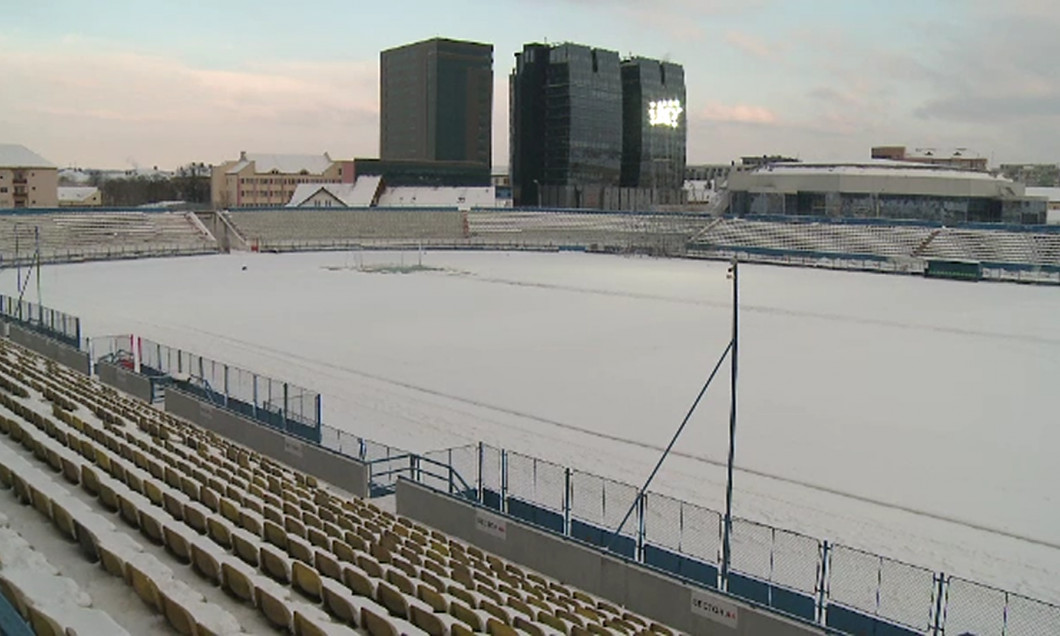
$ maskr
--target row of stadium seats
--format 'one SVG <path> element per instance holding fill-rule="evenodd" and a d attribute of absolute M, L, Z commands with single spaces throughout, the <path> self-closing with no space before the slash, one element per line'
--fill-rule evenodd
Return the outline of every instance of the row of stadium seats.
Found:
<path fill-rule="evenodd" d="M 722 247 L 745 247 L 834 254 L 858 254 L 885 257 L 900 257 L 912 255 L 930 236 L 933 228 L 908 226 L 847 225 L 814 223 L 787 223 L 760 221 L 732 218 L 722 220 L 697 237 L 695 241 Z"/>
<path fill-rule="evenodd" d="M 475 243 L 496 244 L 523 244 L 535 246 L 566 245 L 594 245 L 615 247 L 651 244 L 655 238 L 674 237 L 683 243 L 700 231 L 712 220 L 708 217 L 673 214 L 640 215 L 608 213 L 471 210 L 467 215 L 470 240 Z"/>
<path fill-rule="evenodd" d="M 991 230 L 945 229 L 922 251 L 921 256 L 954 259 L 967 259 L 995 263 L 1016 263 L 1030 265 L 1060 265 L 1060 233 L 1048 234 L 1037 234 L 1018 232 L 1000 232 Z"/>
<path fill-rule="evenodd" d="M 923 226 L 803 223 L 726 218 L 710 226 L 694 238 L 694 242 L 716 248 L 753 248 L 822 254 L 875 256 L 885 258 L 917 257 L 973 260 L 994 263 L 1060 266 L 1060 233 L 1036 233 L 983 229 L 936 228 Z"/>
<path fill-rule="evenodd" d="M 5 261 L 11 261 L 17 255 L 24 259 L 31 256 L 39 243 L 42 259 L 46 261 L 65 258 L 91 258 L 109 254 L 124 255 L 208 252 L 216 250 L 215 240 L 200 227 L 190 213 L 156 213 L 136 212 L 80 213 L 49 213 L 29 215 L 0 215 L 0 253 Z"/>
<path fill-rule="evenodd" d="M 332 245 L 374 239 L 396 239 L 457 240 L 463 238 L 463 227 L 460 214 L 455 210 L 335 210 L 291 210 L 229 211 L 224 213 L 229 221 L 246 241 L 263 249 L 283 249 L 290 246 L 305 247 L 315 244 Z"/>
<path fill-rule="evenodd" d="M 419 210 L 413 211 L 389 210 L 307 210 L 228 211 L 224 213 L 245 240 L 267 250 L 318 245 L 337 245 L 380 239 L 428 240 L 453 242 L 466 240 L 470 244 L 545 246 L 580 245 L 626 245 L 632 242 L 644 242 L 646 238 L 672 236 L 686 240 L 701 230 L 711 220 L 705 217 L 672 214 L 642 215 L 595 213 L 565 213 L 534 211 L 496 211 L 475 209 L 468 212 Z"/>
<path fill-rule="evenodd" d="M 215 596 L 198 594 L 175 584 L 170 566 L 150 560 L 107 524 L 116 516 L 153 544 L 163 545 L 178 567 L 189 566 L 201 577 L 258 610 L 271 625 L 296 634 L 348 633 L 354 627 L 372 634 L 510 634 L 671 633 L 665 627 L 502 560 L 360 500 L 333 492 L 325 485 L 205 431 L 100 386 L 94 382 L 5 342 L 0 345 L 0 406 L 14 417 L 0 417 L 0 429 L 41 461 L 35 467 L 24 457 L 3 458 L 0 464 L 13 468 L 0 476 L 0 482 L 50 518 L 72 540 L 80 542 L 89 558 L 98 557 L 107 571 L 126 580 L 134 592 L 182 633 L 224 633 L 234 626 L 232 615 Z M 101 511 L 71 505 L 55 475 L 93 495 Z M 51 413 L 44 412 L 34 393 L 51 403 Z"/>

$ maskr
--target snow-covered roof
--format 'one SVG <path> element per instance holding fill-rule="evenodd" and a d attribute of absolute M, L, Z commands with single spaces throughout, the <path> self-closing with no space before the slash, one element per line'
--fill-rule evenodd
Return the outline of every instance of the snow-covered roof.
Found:
<path fill-rule="evenodd" d="M 792 174 L 831 174 L 869 176 L 938 178 L 1004 182 L 1008 179 L 985 172 L 959 169 L 949 166 L 901 161 L 878 159 L 866 161 L 845 163 L 819 163 L 789 162 L 768 164 L 756 169 L 755 173 Z"/>
<path fill-rule="evenodd" d="M 274 172 L 285 174 L 298 174 L 304 171 L 309 174 L 318 175 L 322 174 L 334 163 L 326 153 L 321 155 L 279 154 L 253 153 L 243 153 L 238 162 L 228 169 L 227 174 L 235 174 L 242 170 L 248 165 L 252 163 L 257 174 L 266 174 Z"/>
<path fill-rule="evenodd" d="M 99 192 L 98 187 L 88 186 L 60 186 L 57 188 L 58 202 L 82 202 L 88 200 Z"/>
<path fill-rule="evenodd" d="M 372 205 L 377 197 L 382 176 L 359 176 L 353 184 L 341 184 L 337 183 L 325 184 L 298 184 L 287 207 L 300 207 L 319 193 L 323 191 L 335 199 L 343 207 L 368 207 Z"/>
<path fill-rule="evenodd" d="M 55 168 L 56 166 L 39 155 L 25 147 L 19 144 L 0 144 L 0 167 L 17 168 L 15 167 L 28 168 Z"/>
<path fill-rule="evenodd" d="M 378 207 L 434 206 L 445 207 L 469 207 L 476 206 L 491 207 L 496 206 L 496 195 L 494 186 L 482 187 L 440 187 L 407 186 L 403 187 L 386 188 L 379 197 Z"/>

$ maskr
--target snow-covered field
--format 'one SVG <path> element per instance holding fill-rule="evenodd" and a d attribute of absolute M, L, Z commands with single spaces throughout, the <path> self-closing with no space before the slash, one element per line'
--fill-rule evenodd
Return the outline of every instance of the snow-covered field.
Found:
<path fill-rule="evenodd" d="M 730 338 L 731 286 L 723 263 L 569 254 L 430 252 L 422 264 L 439 270 L 406 274 L 357 272 L 357 263 L 416 263 L 416 253 L 250 254 L 53 266 L 41 270 L 42 304 L 81 316 L 85 335 L 134 334 L 316 389 L 324 395 L 324 423 L 415 452 L 482 441 L 635 484 L 643 481 Z M 1056 288 L 948 282 L 907 277 L 745 265 L 741 267 L 739 419 L 734 514 L 1060 603 L 1060 462 L 1060 293 Z M 729 376 L 725 365 L 652 489 L 719 510 L 723 507 Z M 15 292 L 15 271 L 0 271 L 0 292 Z M 37 301 L 34 284 L 26 298 Z"/>

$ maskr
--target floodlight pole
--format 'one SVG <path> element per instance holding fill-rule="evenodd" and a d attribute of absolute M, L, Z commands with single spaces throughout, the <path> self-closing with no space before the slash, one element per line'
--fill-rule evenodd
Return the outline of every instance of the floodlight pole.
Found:
<path fill-rule="evenodd" d="M 731 354 L 731 401 L 730 412 L 725 511 L 723 533 L 721 572 L 722 585 L 727 589 L 731 552 L 730 544 L 732 521 L 731 513 L 732 509 L 732 492 L 736 423 L 737 401 L 738 326 L 738 260 L 734 257 L 729 271 L 731 275 L 733 299 Z"/>

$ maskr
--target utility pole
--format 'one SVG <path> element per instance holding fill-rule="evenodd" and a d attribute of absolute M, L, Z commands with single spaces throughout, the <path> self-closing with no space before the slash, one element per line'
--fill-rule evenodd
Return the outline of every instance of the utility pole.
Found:
<path fill-rule="evenodd" d="M 735 442 L 737 402 L 738 323 L 738 259 L 734 256 L 729 272 L 733 283 L 732 290 L 733 295 L 732 318 L 731 363 L 731 400 L 729 430 L 729 442 L 727 466 L 726 496 L 723 535 L 721 572 L 722 583 L 727 590 L 731 551 L 733 469 Z"/>

